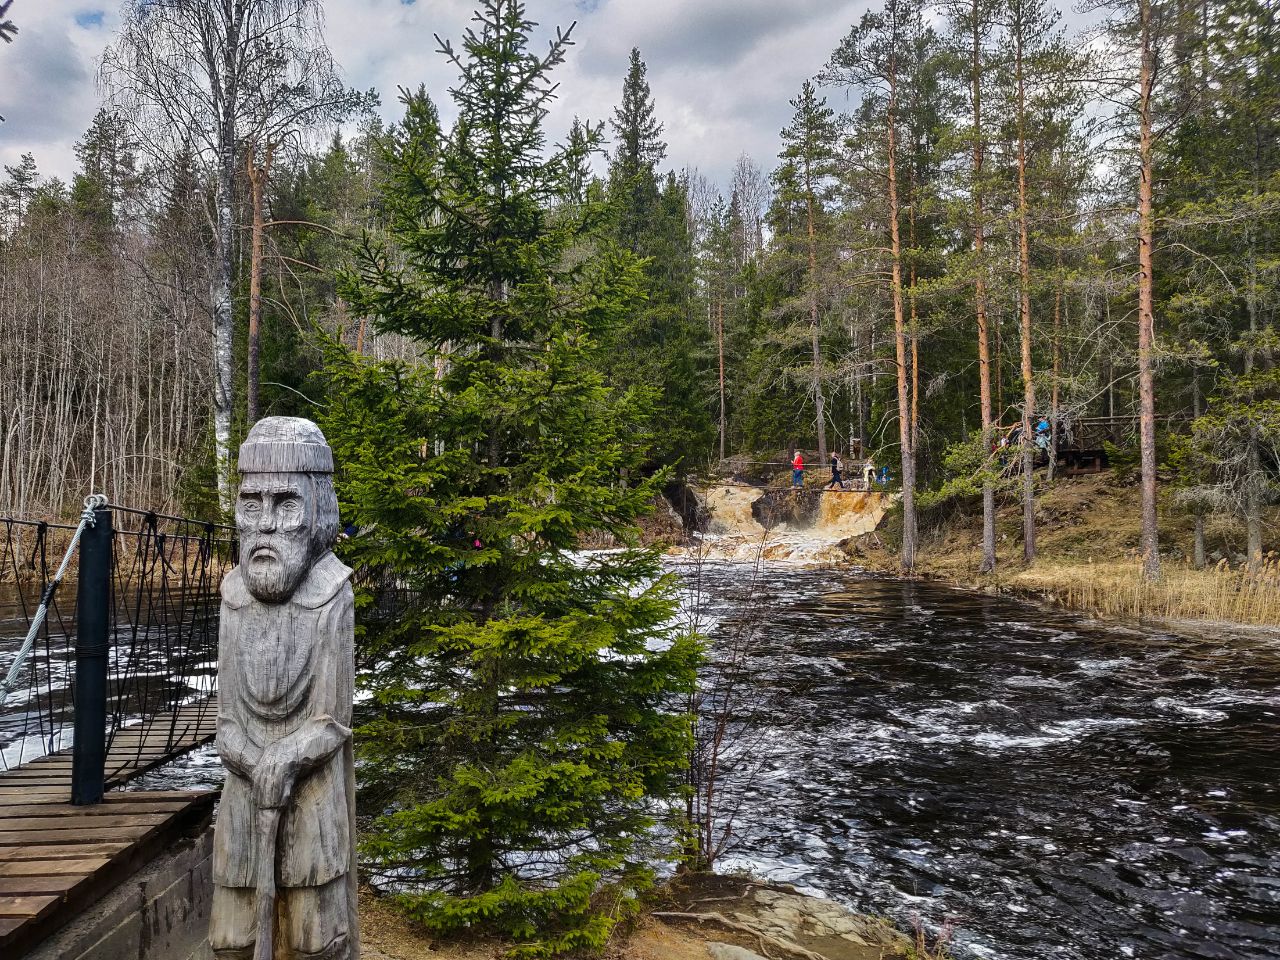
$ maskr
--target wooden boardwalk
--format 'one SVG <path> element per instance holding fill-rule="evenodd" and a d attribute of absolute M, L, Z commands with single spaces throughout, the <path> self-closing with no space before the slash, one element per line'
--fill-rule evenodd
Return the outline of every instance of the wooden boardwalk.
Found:
<path fill-rule="evenodd" d="M 17 958 L 86 909 L 186 832 L 207 821 L 216 795 L 212 792 L 114 792 L 106 795 L 104 803 L 86 808 L 68 805 L 64 792 L 39 792 L 32 787 L 0 785 L 0 957 Z"/>
<path fill-rule="evenodd" d="M 213 740 L 216 732 L 217 699 L 214 695 L 184 706 L 172 713 L 160 715 L 144 723 L 119 728 L 112 739 L 105 759 L 105 776 L 107 789 L 120 786 L 140 775 Z M 29 762 L 11 770 L 0 772 L 0 786 L 19 784 L 65 789 L 68 797 L 71 783 L 72 751 L 67 749 Z"/>
<path fill-rule="evenodd" d="M 208 819 L 216 792 L 109 792 L 101 804 L 89 806 L 70 805 L 71 754 L 66 750 L 0 774 L 0 958 L 17 957 L 100 898 L 179 836 Z M 107 753 L 107 788 L 120 785 L 214 738 L 217 702 L 210 698 L 148 722 L 118 730 Z"/>

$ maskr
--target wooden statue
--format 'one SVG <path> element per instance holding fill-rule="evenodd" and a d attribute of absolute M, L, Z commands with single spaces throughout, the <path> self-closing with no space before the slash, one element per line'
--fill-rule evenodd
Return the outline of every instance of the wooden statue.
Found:
<path fill-rule="evenodd" d="M 319 427 L 305 419 L 272 416 L 256 423 L 239 452 L 240 485 L 235 518 L 240 540 L 239 564 L 223 581 L 219 645 L 219 704 L 217 746 L 227 772 L 215 830 L 210 944 L 218 960 L 356 960 L 359 954 L 354 845 L 354 772 L 351 731 L 354 677 L 354 604 L 349 569 L 330 551 L 339 529 L 332 454 Z"/>

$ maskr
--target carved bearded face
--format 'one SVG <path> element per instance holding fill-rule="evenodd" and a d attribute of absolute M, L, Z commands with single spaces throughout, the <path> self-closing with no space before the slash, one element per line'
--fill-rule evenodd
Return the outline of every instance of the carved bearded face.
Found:
<path fill-rule="evenodd" d="M 240 567 L 247 587 L 252 596 L 265 603 L 280 603 L 289 599 L 305 577 L 316 557 L 316 491 L 310 475 L 294 473 L 245 474 L 242 480 L 236 508 L 236 522 L 240 539 Z"/>

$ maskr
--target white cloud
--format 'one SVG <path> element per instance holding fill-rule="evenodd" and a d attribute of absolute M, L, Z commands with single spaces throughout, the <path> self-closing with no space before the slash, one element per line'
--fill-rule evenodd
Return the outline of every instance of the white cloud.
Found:
<path fill-rule="evenodd" d="M 871 0 L 528 0 L 528 16 L 539 22 L 540 46 L 555 27 L 579 20 L 567 63 L 559 72 L 560 96 L 550 116 L 553 134 L 561 135 L 574 115 L 607 121 L 619 97 L 630 48 L 637 45 L 649 68 L 649 78 L 669 145 L 667 164 L 696 166 L 721 183 L 727 179 L 738 154 L 745 151 L 767 170 L 775 164 L 779 131 L 791 117 L 788 102 L 805 78 L 813 75 Z M 0 125 L 0 162 L 14 163 L 22 152 L 33 151 L 43 172 L 68 178 L 74 169 L 73 146 L 90 122 L 99 102 L 94 83 L 97 60 L 118 19 L 114 0 L 17 0 L 11 14 L 21 30 L 14 44 L 0 50 L 0 111 L 9 121 Z M 352 86 L 379 90 L 385 119 L 398 119 L 397 88 L 425 84 L 447 119 L 453 115 L 447 91 L 455 72 L 438 52 L 434 34 L 458 41 L 474 9 L 471 0 L 326 0 L 328 42 Z"/>
<path fill-rule="evenodd" d="M 8 14 L 20 30 L 13 44 L 0 44 L 0 113 L 7 121 L 0 125 L 0 163 L 15 164 L 22 153 L 33 152 L 43 173 L 69 178 L 75 167 L 73 147 L 88 126 L 98 106 L 95 78 L 97 59 L 115 22 L 115 16 L 90 0 L 16 0 Z"/>

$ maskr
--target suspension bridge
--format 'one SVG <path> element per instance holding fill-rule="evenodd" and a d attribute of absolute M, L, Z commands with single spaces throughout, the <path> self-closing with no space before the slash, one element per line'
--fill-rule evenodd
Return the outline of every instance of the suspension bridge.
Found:
<path fill-rule="evenodd" d="M 217 710 L 217 638 L 220 583 L 237 556 L 234 528 L 116 506 L 92 498 L 77 525 L 0 517 L 0 814 L 0 956 L 19 958 L 32 951 L 173 842 L 208 822 L 216 795 L 214 791 L 148 789 L 146 773 L 214 740 Z"/>

